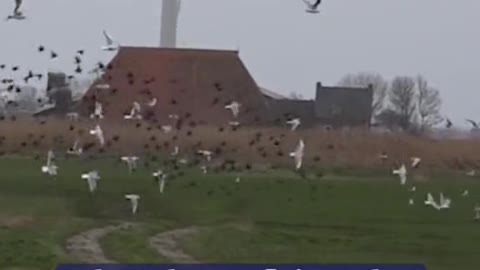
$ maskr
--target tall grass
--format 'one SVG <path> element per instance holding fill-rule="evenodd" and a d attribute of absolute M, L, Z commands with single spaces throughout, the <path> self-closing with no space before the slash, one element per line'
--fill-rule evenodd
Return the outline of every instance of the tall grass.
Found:
<path fill-rule="evenodd" d="M 300 138 L 304 140 L 306 145 L 305 158 L 307 166 L 356 167 L 390 167 L 409 162 L 409 157 L 421 156 L 423 168 L 434 168 L 463 170 L 480 168 L 480 155 L 477 151 L 480 147 L 480 139 L 448 139 L 438 140 L 426 137 L 416 137 L 403 134 L 377 134 L 367 130 L 357 129 L 346 131 L 335 130 L 329 131 L 318 128 L 300 130 L 293 132 L 286 128 L 263 128 L 241 127 L 235 131 L 226 125 L 221 133 L 219 127 L 203 126 L 191 127 L 185 124 L 182 129 L 166 134 L 162 133 L 160 124 L 149 124 L 145 122 L 125 121 L 118 123 L 103 121 L 101 123 L 106 138 L 107 144 L 102 152 L 97 145 L 87 151 L 88 155 L 98 154 L 111 155 L 130 154 L 143 155 L 147 154 L 160 155 L 168 155 L 177 144 L 180 149 L 180 156 L 190 155 L 199 149 L 218 150 L 217 159 L 233 159 L 240 162 L 246 162 L 258 166 L 266 166 L 292 164 L 288 154 L 295 148 Z M 64 153 L 78 137 L 83 145 L 96 143 L 95 137 L 89 135 L 89 131 L 96 125 L 95 121 L 85 120 L 74 122 L 58 119 L 43 119 L 21 118 L 14 121 L 7 119 L 0 122 L 0 151 L 4 154 L 14 154 L 27 155 L 44 153 L 48 148 Z M 382 162 L 378 156 L 382 151 L 389 155 L 388 161 Z M 118 136 L 118 142 L 112 139 Z M 189 130 L 192 135 L 186 135 Z M 141 126 L 137 127 L 138 122 Z"/>

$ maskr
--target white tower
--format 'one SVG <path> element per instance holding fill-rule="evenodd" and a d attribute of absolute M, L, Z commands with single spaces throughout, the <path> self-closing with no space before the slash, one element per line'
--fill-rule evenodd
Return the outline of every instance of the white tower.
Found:
<path fill-rule="evenodd" d="M 161 23 L 161 28 L 160 45 L 161 47 L 174 48 L 176 47 L 177 31 L 178 20 L 181 4 L 181 0 L 163 0 L 162 8 Z"/>

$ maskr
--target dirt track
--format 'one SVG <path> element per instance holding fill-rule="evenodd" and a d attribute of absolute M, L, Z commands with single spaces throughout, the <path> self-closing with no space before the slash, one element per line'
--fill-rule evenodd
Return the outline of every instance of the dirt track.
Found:
<path fill-rule="evenodd" d="M 84 263 L 114 263 L 116 262 L 106 257 L 99 243 L 100 239 L 113 232 L 122 229 L 127 229 L 136 225 L 131 223 L 121 223 L 121 224 L 92 229 L 70 237 L 66 242 L 66 250 L 68 254 Z M 150 238 L 148 244 L 162 256 L 174 263 L 199 263 L 199 262 L 179 248 L 177 241 L 179 239 L 198 232 L 198 227 L 187 227 L 189 228 L 177 229 L 160 233 Z"/>
<path fill-rule="evenodd" d="M 175 263 L 198 263 L 200 262 L 189 255 L 179 248 L 177 243 L 178 239 L 179 239 L 198 232 L 198 227 L 189 227 L 187 228 L 179 229 L 163 232 L 154 236 L 149 239 L 149 243 L 151 247 L 155 249 L 159 254 Z"/>
<path fill-rule="evenodd" d="M 130 228 L 135 225 L 129 223 L 121 223 L 121 224 L 92 229 L 73 236 L 66 240 L 66 249 L 68 254 L 84 263 L 115 263 L 106 257 L 99 243 L 100 239 L 110 233 L 117 230 Z"/>

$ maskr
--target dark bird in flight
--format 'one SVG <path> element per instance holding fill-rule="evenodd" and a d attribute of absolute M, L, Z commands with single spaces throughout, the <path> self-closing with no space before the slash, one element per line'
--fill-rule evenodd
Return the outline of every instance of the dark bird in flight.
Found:
<path fill-rule="evenodd" d="M 75 58 L 75 64 L 79 65 L 80 63 L 81 65 L 82 60 L 79 56 L 75 56 L 74 60 Z"/>
<path fill-rule="evenodd" d="M 454 125 L 453 124 L 450 119 L 446 118 L 445 122 L 446 120 L 446 128 L 450 128 Z"/>
<path fill-rule="evenodd" d="M 80 72 L 81 74 L 83 70 L 82 69 L 80 65 L 77 65 L 76 70 L 75 68 L 75 72 L 80 74 Z"/>
<path fill-rule="evenodd" d="M 27 75 L 28 76 L 24 77 L 24 79 L 25 83 L 29 83 L 27 82 L 34 77 L 34 75 L 32 71 L 30 70 Z"/>

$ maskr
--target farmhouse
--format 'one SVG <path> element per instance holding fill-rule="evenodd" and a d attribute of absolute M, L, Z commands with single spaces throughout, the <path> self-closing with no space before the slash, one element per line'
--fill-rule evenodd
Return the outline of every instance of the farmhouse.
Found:
<path fill-rule="evenodd" d="M 122 47 L 110 63 L 105 67 L 105 71 L 101 78 L 94 82 L 80 100 L 72 100 L 65 85 L 65 78 L 57 74 L 49 74 L 49 88 L 53 89 L 52 96 L 56 103 L 56 107 L 38 113 L 38 115 L 61 114 L 73 110 L 87 118 L 94 110 L 96 100 L 102 104 L 105 118 L 111 121 L 123 121 L 124 115 L 129 114 L 134 102 L 140 103 L 142 118 L 148 121 L 168 121 L 168 116 L 174 114 L 197 124 L 212 124 L 219 125 L 234 121 L 238 121 L 245 125 L 268 125 L 284 123 L 288 118 L 301 117 L 303 127 L 310 127 L 318 125 L 345 126 L 368 126 L 370 123 L 373 92 L 371 88 L 324 87 L 320 82 L 316 86 L 316 95 L 314 100 L 304 100 L 290 99 L 265 88 L 259 87 L 241 60 L 237 51 L 133 47 Z M 230 111 L 226 110 L 224 106 L 235 100 L 241 104 L 240 115 L 235 119 Z"/>
<path fill-rule="evenodd" d="M 238 52 L 231 51 L 128 47 L 122 47 L 107 67 L 102 79 L 93 84 L 84 96 L 80 106 L 81 115 L 91 114 L 96 100 L 103 104 L 105 117 L 112 121 L 123 119 L 124 115 L 129 113 L 134 102 L 141 103 L 143 116 L 145 120 L 166 121 L 169 114 L 175 114 L 200 124 L 220 124 L 235 120 L 247 124 L 265 121 L 268 114 L 265 101 L 262 93 L 239 57 Z M 225 105 L 235 100 L 241 104 L 241 112 L 238 119 L 234 119 L 231 112 L 225 109 Z M 110 85 L 109 89 L 99 88 L 99 84 Z M 153 99 L 157 101 L 155 106 L 147 106 Z"/>
<path fill-rule="evenodd" d="M 319 81 L 316 85 L 316 94 L 314 100 L 301 100 L 282 98 L 266 97 L 267 102 L 267 106 L 272 116 L 276 119 L 280 119 L 296 117 L 302 118 L 302 127 L 310 127 L 318 125 L 328 125 L 333 127 L 352 126 L 369 126 L 371 118 L 372 111 L 373 91 L 372 87 L 364 88 L 336 87 L 325 87 Z"/>

